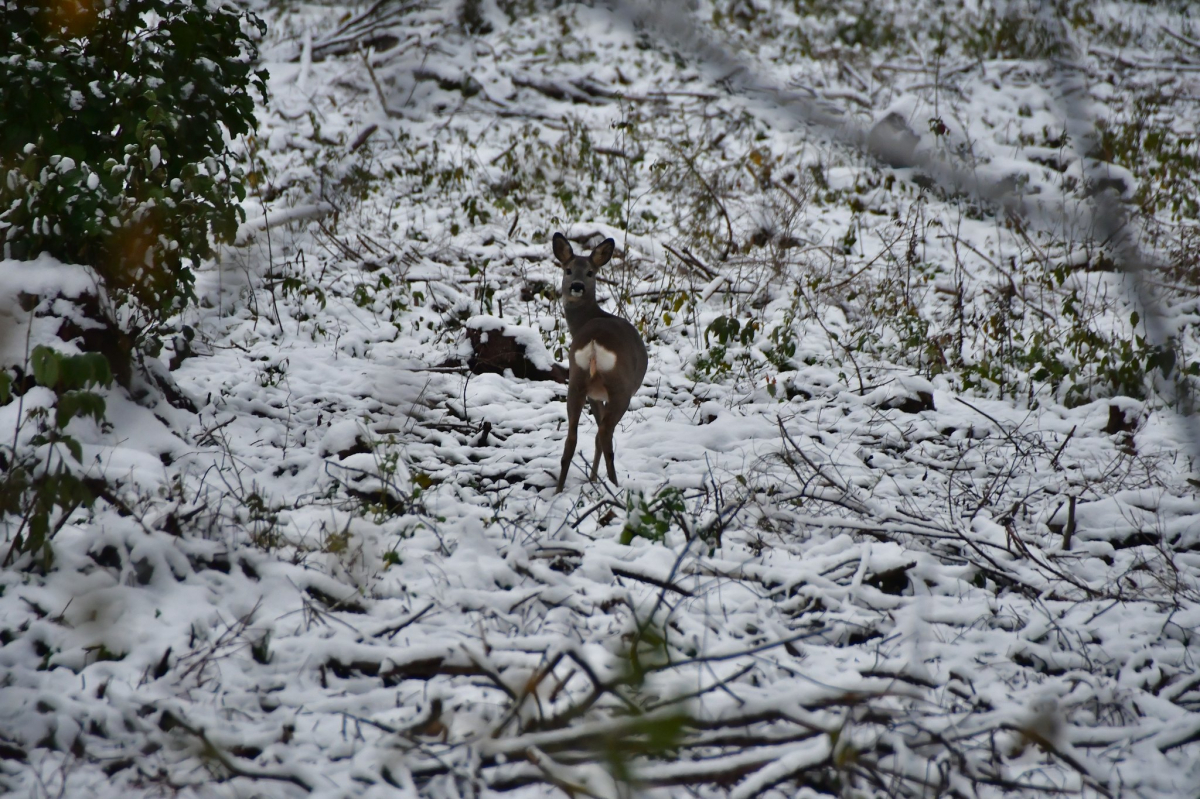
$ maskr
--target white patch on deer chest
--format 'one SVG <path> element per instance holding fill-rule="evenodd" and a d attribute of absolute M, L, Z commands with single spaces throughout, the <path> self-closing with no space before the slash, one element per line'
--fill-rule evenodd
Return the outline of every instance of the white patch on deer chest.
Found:
<path fill-rule="evenodd" d="M 575 362 L 578 367 L 588 371 L 593 377 L 598 372 L 605 373 L 610 372 L 616 367 L 617 357 L 615 353 L 592 341 L 577 350 L 574 355 Z"/>

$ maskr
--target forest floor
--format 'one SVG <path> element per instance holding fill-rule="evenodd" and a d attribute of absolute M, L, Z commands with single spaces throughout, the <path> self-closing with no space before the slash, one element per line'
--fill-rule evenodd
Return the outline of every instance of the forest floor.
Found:
<path fill-rule="evenodd" d="M 91 472 L 110 495 L 62 523 L 48 570 L 27 557 L 0 571 L 0 788 L 21 796 L 632 796 L 1196 796 L 1200 775 L 1200 436 L 1189 405 L 1200 367 L 1197 125 L 1200 121 L 1200 27 L 1183 4 L 1012 1 L 950 11 L 938 2 L 720 2 L 588 5 L 512 0 L 383 3 L 260 3 L 271 92 L 256 137 L 236 142 L 254 187 L 238 244 L 196 274 L 199 303 L 183 312 L 157 366 L 196 409 L 112 388 L 106 425 L 73 422 Z M 583 251 L 612 236 L 618 255 L 600 272 L 602 306 L 635 322 L 649 346 L 650 369 L 615 437 L 619 486 L 586 480 L 595 424 L 587 414 L 565 492 L 554 494 L 565 429 L 565 386 L 520 369 L 566 362 L 554 231 Z M 5 262 L 8 297 L 44 277 L 44 270 Z M 30 322 L 27 342 L 75 346 L 45 319 Z M 481 344 L 518 344 L 512 362 L 487 364 Z"/>

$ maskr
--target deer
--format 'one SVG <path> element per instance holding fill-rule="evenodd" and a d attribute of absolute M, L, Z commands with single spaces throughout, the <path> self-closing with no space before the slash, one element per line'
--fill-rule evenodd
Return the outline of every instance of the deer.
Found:
<path fill-rule="evenodd" d="M 644 341 L 632 323 L 602 309 L 596 301 L 596 272 L 611 260 L 615 247 L 614 239 L 603 240 L 587 257 L 576 255 L 565 235 L 556 232 L 552 239 L 553 254 L 563 268 L 561 298 L 564 314 L 571 337 L 567 402 L 568 429 L 555 494 L 562 492 L 576 447 L 579 420 L 585 401 L 589 402 L 598 427 L 590 480 L 596 481 L 601 453 L 604 457 L 608 479 L 615 485 L 619 485 L 614 465 L 613 436 L 615 428 L 625 413 L 647 370 L 648 356 Z"/>

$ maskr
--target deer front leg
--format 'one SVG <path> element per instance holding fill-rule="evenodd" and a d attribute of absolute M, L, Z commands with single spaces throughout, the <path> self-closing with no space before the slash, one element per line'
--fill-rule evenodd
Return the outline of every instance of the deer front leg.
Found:
<path fill-rule="evenodd" d="M 578 425 L 585 398 L 584 394 L 585 388 L 582 378 L 577 369 L 572 368 L 569 382 L 567 402 L 568 424 L 568 433 L 565 441 L 559 477 L 555 493 L 561 493 L 563 489 L 568 472 L 570 463 L 576 449 Z"/>

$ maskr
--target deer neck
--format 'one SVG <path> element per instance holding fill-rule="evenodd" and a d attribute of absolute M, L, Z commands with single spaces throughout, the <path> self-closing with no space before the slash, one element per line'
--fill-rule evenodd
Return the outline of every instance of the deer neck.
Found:
<path fill-rule="evenodd" d="M 565 307 L 564 312 L 568 327 L 573 337 L 577 335 L 579 330 L 590 321 L 599 318 L 608 318 L 614 316 L 602 309 L 593 298 L 591 301 Z"/>

